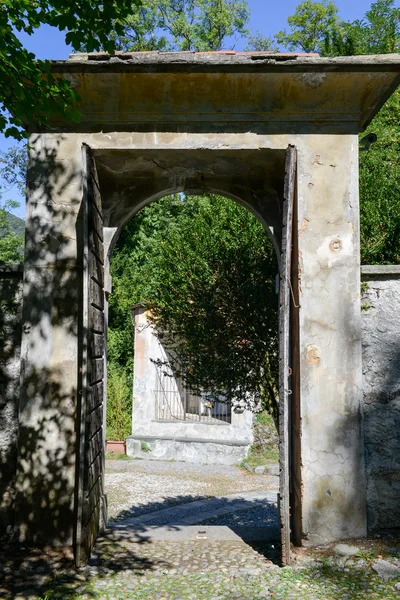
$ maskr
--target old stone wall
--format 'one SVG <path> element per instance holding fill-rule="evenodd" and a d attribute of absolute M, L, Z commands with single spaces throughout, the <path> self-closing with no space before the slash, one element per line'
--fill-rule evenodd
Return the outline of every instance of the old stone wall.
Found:
<path fill-rule="evenodd" d="M 400 528 L 400 336 L 400 266 L 364 266 L 362 270 L 362 317 L 363 361 L 363 384 L 365 423 L 365 453 L 367 484 L 367 517 L 369 530 L 392 528 Z"/>
<path fill-rule="evenodd" d="M 14 494 L 14 481 L 16 469 L 16 460 L 17 442 L 20 363 L 22 296 L 22 267 L 13 265 L 0 266 L 0 408 L 0 536 L 6 532 L 8 527 L 12 525 L 12 521 Z"/>

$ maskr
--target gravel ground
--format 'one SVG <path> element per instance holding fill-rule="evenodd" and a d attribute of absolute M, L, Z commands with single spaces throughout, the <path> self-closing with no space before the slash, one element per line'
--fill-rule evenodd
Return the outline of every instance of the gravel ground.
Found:
<path fill-rule="evenodd" d="M 198 465 L 181 462 L 170 462 L 143 460 L 124 461 L 120 460 L 107 460 L 106 467 L 105 486 L 108 498 L 109 516 L 110 522 L 117 522 L 125 519 L 160 510 L 167 507 L 215 496 L 220 496 L 249 491 L 277 489 L 278 485 L 278 478 L 273 476 L 252 474 L 236 466 L 206 465 Z"/>

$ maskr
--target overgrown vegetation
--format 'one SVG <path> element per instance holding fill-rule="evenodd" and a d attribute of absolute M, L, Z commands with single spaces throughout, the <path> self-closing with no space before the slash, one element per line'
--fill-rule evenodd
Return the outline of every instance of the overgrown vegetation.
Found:
<path fill-rule="evenodd" d="M 146 442 L 142 441 L 141 442 L 141 451 L 144 452 L 151 452 L 151 448 L 150 447 Z"/>
<path fill-rule="evenodd" d="M 131 417 L 132 403 L 131 399 L 132 393 L 129 374 L 115 362 L 109 362 L 107 374 L 107 389 L 106 440 L 124 440 L 131 432 L 131 426 L 132 422 Z"/>
<path fill-rule="evenodd" d="M 262 466 L 270 464 L 276 464 L 279 459 L 279 450 L 278 443 L 279 439 L 277 433 L 274 421 L 268 411 L 264 410 L 255 415 L 254 430 L 254 442 L 250 449 L 249 454 L 245 462 L 251 467 Z"/>
<path fill-rule="evenodd" d="M 244 208 L 221 196 L 182 197 L 178 196 L 165 198 L 145 208 L 140 215 L 127 226 L 118 243 L 112 263 L 114 294 L 110 301 L 110 319 L 113 324 L 110 333 L 110 357 L 122 367 L 129 362 L 130 369 L 133 344 L 129 310 L 129 304 L 141 301 L 151 310 L 152 321 L 167 348 L 173 348 L 173 368 L 194 391 L 208 390 L 247 405 L 259 401 L 276 414 L 277 340 L 277 297 L 275 291 L 275 278 L 278 269 L 275 254 L 267 233 L 259 221 Z"/>

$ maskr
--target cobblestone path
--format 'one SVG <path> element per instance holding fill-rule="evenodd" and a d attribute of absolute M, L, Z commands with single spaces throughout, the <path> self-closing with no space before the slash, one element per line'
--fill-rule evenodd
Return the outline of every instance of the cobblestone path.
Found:
<path fill-rule="evenodd" d="M 367 598 L 383 600 L 400 600 L 400 576 L 390 572 L 400 569 L 398 556 L 386 545 L 393 540 L 369 542 L 358 540 L 359 551 L 357 556 L 342 556 L 330 548 L 313 551 L 304 549 L 292 554 L 293 566 L 282 569 L 271 560 L 276 558 L 276 549 L 273 544 L 263 548 L 242 542 L 199 540 L 184 543 L 135 541 L 113 535 L 108 535 L 98 541 L 94 555 L 86 568 L 78 571 L 71 566 L 71 556 L 60 556 L 53 551 L 45 554 L 41 551 L 28 552 L 9 548 L 5 556 L 1 556 L 0 581 L 0 599 L 9 600 L 164 600 L 363 600 Z M 381 563 L 386 566 L 380 575 L 374 570 Z M 379 552 L 383 559 L 377 559 L 375 552 Z"/>
<path fill-rule="evenodd" d="M 291 567 L 279 568 L 279 547 L 273 538 L 278 532 L 270 526 L 276 524 L 276 478 L 247 474 L 236 468 L 139 461 L 110 461 L 107 465 L 108 490 L 114 525 L 99 539 L 87 567 L 78 571 L 72 565 L 72 554 L 67 551 L 31 549 L 3 544 L 0 548 L 0 600 L 315 600 L 400 600 L 400 539 L 388 536 L 373 540 L 355 540 L 356 548 L 347 555 L 332 545 L 317 549 L 293 549 Z M 121 487 L 130 497 L 120 498 Z"/>

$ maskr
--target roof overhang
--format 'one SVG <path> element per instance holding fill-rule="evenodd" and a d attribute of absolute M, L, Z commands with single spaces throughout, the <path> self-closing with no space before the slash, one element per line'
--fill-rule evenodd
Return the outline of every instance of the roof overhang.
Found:
<path fill-rule="evenodd" d="M 168 53 L 150 52 L 146 53 L 122 53 L 112 56 L 104 53 L 71 55 L 69 61 L 56 61 L 52 63 L 52 72 L 69 80 L 80 96 L 81 122 L 75 124 L 52 120 L 51 131 L 156 131 L 160 130 L 213 131 L 217 129 L 227 131 L 252 131 L 270 133 L 353 133 L 364 130 L 369 123 L 400 83 L 400 54 L 326 58 L 313 55 L 223 52 L 219 53 Z"/>

